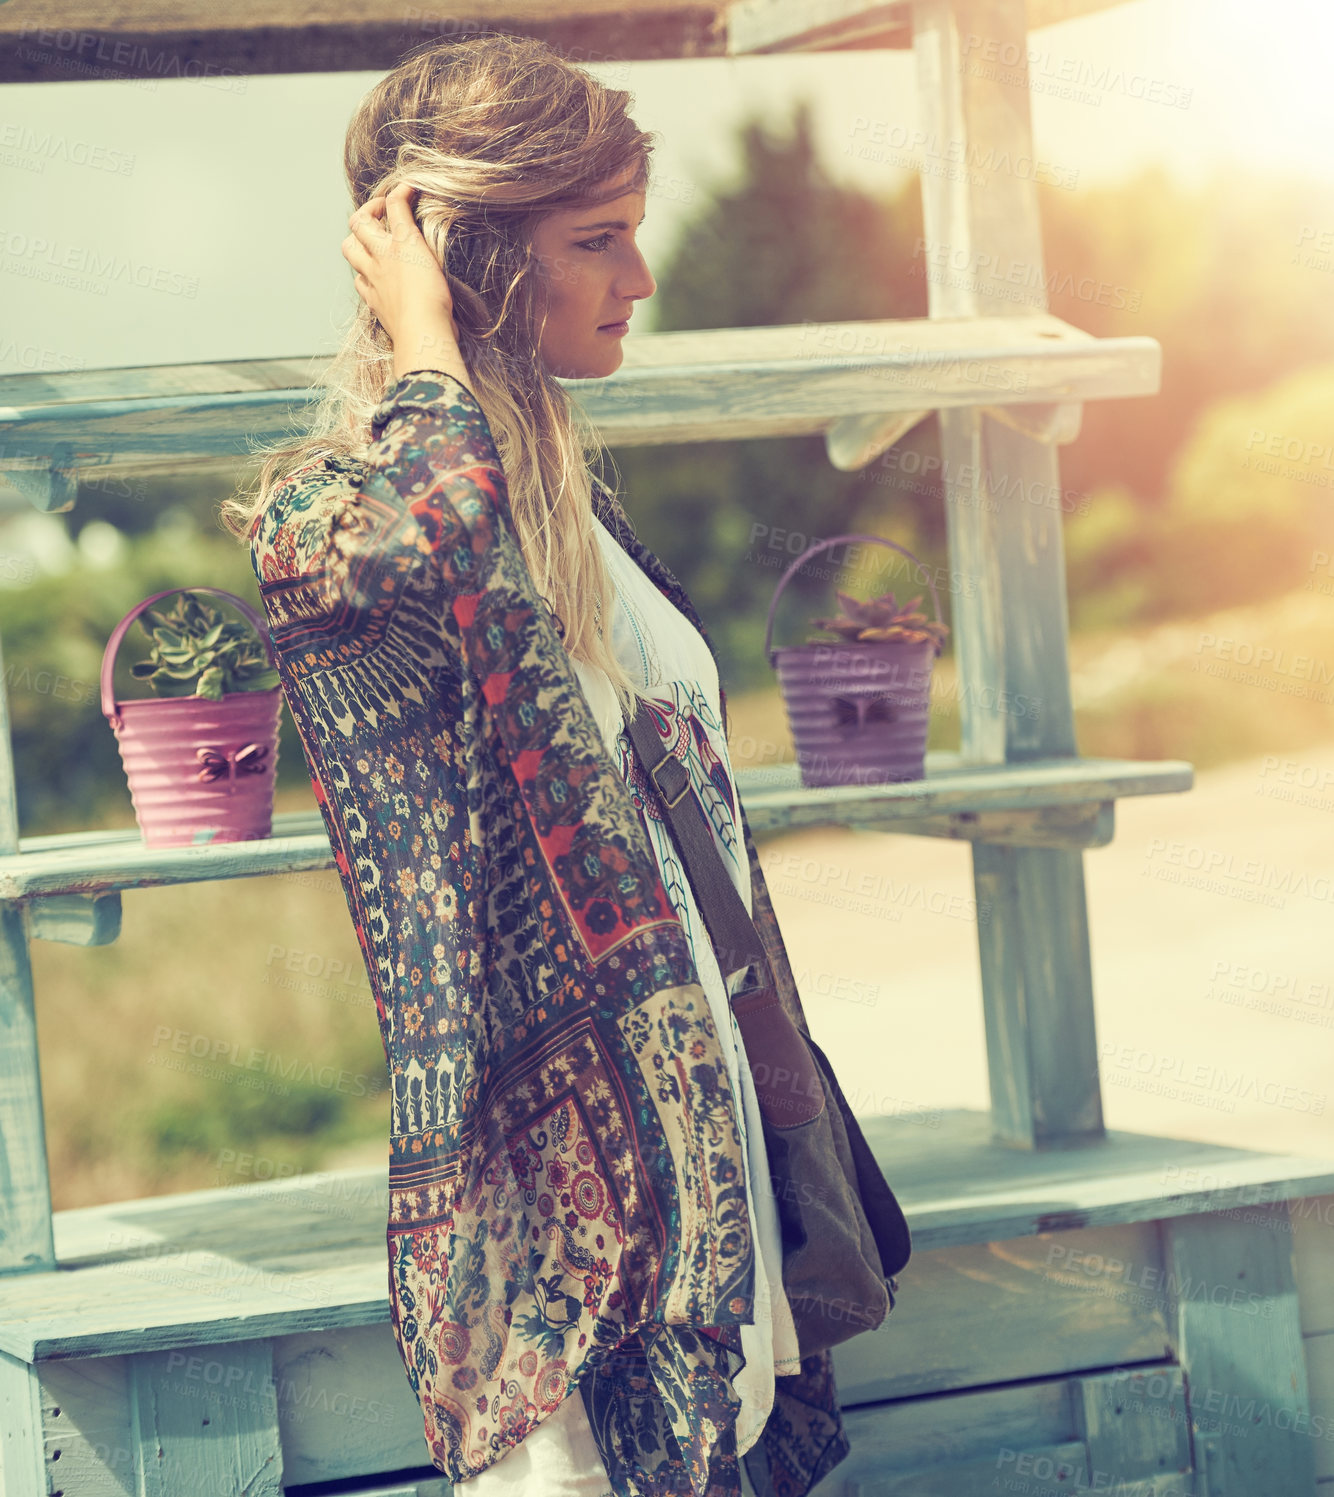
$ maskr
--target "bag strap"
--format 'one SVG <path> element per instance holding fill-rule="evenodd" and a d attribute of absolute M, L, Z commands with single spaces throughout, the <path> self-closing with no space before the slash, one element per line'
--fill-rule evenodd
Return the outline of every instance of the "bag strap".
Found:
<path fill-rule="evenodd" d="M 773 985 L 767 954 L 751 917 L 724 863 L 702 806 L 691 785 L 688 771 L 664 746 L 644 700 L 639 697 L 636 713 L 626 724 L 640 760 L 658 792 L 724 979 L 737 968 L 754 967 L 752 979 L 744 988 Z"/>
<path fill-rule="evenodd" d="M 627 727 L 638 755 L 658 791 L 695 896 L 724 975 L 747 963 L 755 969 L 745 994 L 756 988 L 774 989 L 772 970 L 758 932 L 724 864 L 703 809 L 683 765 L 666 750 L 642 697 Z M 790 1032 L 805 1042 L 808 1062 L 813 1054 L 818 1065 L 820 1100 L 830 1095 L 843 1118 L 859 1196 L 877 1246 L 892 1305 L 897 1286 L 894 1276 L 907 1264 L 912 1249 L 907 1221 L 871 1150 L 825 1054 L 810 1036 L 792 1026 Z M 744 1029 L 746 1025 L 740 993 L 733 995 L 733 1006 Z M 753 1040 L 747 1037 L 748 1053 Z"/>

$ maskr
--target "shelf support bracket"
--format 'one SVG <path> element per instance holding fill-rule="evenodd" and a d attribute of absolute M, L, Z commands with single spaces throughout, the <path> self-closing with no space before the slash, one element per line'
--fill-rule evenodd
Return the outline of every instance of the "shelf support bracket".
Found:
<path fill-rule="evenodd" d="M 77 474 L 74 470 L 74 454 L 72 443 L 56 443 L 48 456 L 40 460 L 16 456 L 10 459 L 14 466 L 0 466 L 0 478 L 23 496 L 38 510 L 50 513 L 66 512 L 74 508 L 78 487 Z M 0 464 L 5 463 L 4 455 L 0 451 Z"/>
<path fill-rule="evenodd" d="M 55 895 L 29 901 L 29 938 L 89 947 L 111 944 L 118 938 L 121 928 L 121 898 L 119 890 L 100 895 L 76 894 Z"/>
<path fill-rule="evenodd" d="M 874 413 L 845 417 L 832 424 L 826 432 L 826 449 L 831 466 L 843 471 L 854 471 L 864 467 L 892 447 L 931 413 L 929 409 L 888 414 Z"/>
<path fill-rule="evenodd" d="M 1047 445 L 1067 445 L 1077 438 L 1081 429 L 1083 408 L 1082 402 L 1043 403 L 991 406 L 984 408 L 985 414 L 991 419 Z"/>

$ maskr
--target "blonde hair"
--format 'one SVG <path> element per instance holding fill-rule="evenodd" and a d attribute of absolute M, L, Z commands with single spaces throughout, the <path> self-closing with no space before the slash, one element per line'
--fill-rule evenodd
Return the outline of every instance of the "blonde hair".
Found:
<path fill-rule="evenodd" d="M 453 297 L 461 354 L 498 450 L 521 548 L 535 584 L 559 619 L 568 653 L 606 672 L 623 707 L 633 711 L 635 691 L 601 627 L 614 595 L 593 531 L 591 461 L 601 452 L 600 440 L 538 357 L 543 302 L 530 245 L 533 228 L 545 214 L 586 205 L 646 185 L 652 138 L 628 117 L 629 93 L 604 86 L 538 40 L 490 34 L 428 42 L 408 55 L 366 94 L 348 128 L 343 165 L 355 207 L 405 181 L 417 188 L 416 217 L 425 241 L 444 269 Z M 370 418 L 392 380 L 392 343 L 368 306 L 361 299 L 342 345 L 316 384 L 322 390 L 304 434 L 251 448 L 263 458 L 255 483 L 222 503 L 226 528 L 244 539 L 283 478 L 320 457 L 364 460 L 370 438 Z"/>

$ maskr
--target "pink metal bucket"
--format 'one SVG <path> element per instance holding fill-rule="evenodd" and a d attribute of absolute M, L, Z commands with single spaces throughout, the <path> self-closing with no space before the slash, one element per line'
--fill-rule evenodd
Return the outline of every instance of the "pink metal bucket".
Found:
<path fill-rule="evenodd" d="M 815 554 L 839 543 L 868 542 L 889 546 L 921 566 L 911 552 L 884 537 L 857 534 L 834 537 L 811 546 L 787 569 L 776 589 L 769 610 L 765 640 L 765 653 L 777 672 L 804 786 L 822 786 L 897 782 L 923 778 L 929 722 L 930 683 L 937 647 L 932 640 L 853 643 L 835 641 L 774 648 L 771 644 L 776 609 L 781 594 L 796 572 Z M 934 584 L 926 578 L 939 621 L 940 603 Z"/>
<path fill-rule="evenodd" d="M 280 686 L 264 691 L 226 693 L 218 702 L 196 696 L 116 702 L 112 691 L 116 654 L 126 632 L 139 614 L 162 599 L 181 592 L 207 593 L 226 599 L 255 627 L 272 663 L 273 657 L 266 624 L 259 614 L 240 598 L 215 587 L 174 588 L 146 598 L 123 617 L 111 634 L 104 653 L 100 680 L 102 709 L 116 735 L 138 823 L 145 845 L 156 847 L 263 839 L 271 835 L 281 696 Z"/>

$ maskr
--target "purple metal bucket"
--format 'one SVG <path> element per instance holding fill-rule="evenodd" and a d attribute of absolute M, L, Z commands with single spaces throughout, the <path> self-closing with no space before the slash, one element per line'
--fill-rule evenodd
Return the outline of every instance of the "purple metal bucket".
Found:
<path fill-rule="evenodd" d="M 116 735 L 138 823 L 145 845 L 156 847 L 263 839 L 271 836 L 281 694 L 280 686 L 264 691 L 226 693 L 219 702 L 193 696 L 116 703 L 113 690 L 114 659 L 125 634 L 138 615 L 163 598 L 182 592 L 210 593 L 229 601 L 255 627 L 272 663 L 273 657 L 265 620 L 240 598 L 215 587 L 172 588 L 145 599 L 123 617 L 108 639 L 101 670 L 101 707 Z"/>
<path fill-rule="evenodd" d="M 764 650 L 779 679 L 803 785 L 810 787 L 898 782 L 922 778 L 929 725 L 930 683 L 937 647 L 931 640 L 847 643 L 842 640 L 777 648 L 771 645 L 775 613 L 780 596 L 792 577 L 811 557 L 832 546 L 852 541 L 887 545 L 921 566 L 911 552 L 884 537 L 858 534 L 833 537 L 808 548 L 786 571 L 775 591 L 768 613 Z M 937 590 L 927 577 L 938 621 L 941 613 Z"/>

